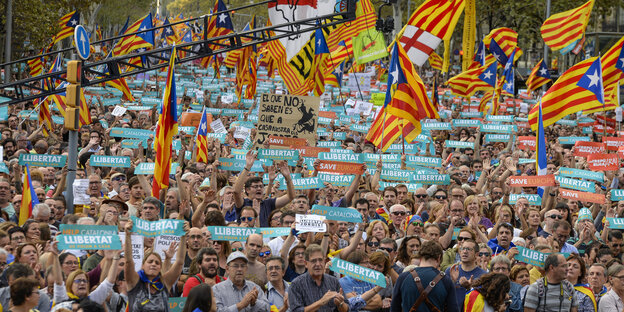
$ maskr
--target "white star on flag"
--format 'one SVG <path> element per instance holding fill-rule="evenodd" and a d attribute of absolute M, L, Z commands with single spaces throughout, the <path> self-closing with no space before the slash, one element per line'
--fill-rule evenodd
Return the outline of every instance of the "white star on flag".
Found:
<path fill-rule="evenodd" d="M 146 27 L 144 26 L 140 28 L 139 31 L 143 31 L 146 30 Z"/>
<path fill-rule="evenodd" d="M 496 53 L 492 53 L 495 58 L 495 59 L 499 60 L 499 55 Z"/>
<path fill-rule="evenodd" d="M 492 72 L 488 71 L 487 71 L 483 74 L 486 79 L 490 79 L 492 75 Z"/>
<path fill-rule="evenodd" d="M 546 68 L 541 68 L 543 69 L 539 69 L 541 70 L 539 71 L 541 75 L 546 75 L 547 73 L 547 72 Z"/>
<path fill-rule="evenodd" d="M 591 80 L 589 81 L 591 81 L 588 87 L 590 87 L 596 85 L 597 87 L 600 78 L 598 74 L 596 69 L 595 72 L 591 75 L 586 76 Z"/>
<path fill-rule="evenodd" d="M 622 62 L 623 66 L 624 64 L 624 58 L 620 58 L 619 61 Z"/>
<path fill-rule="evenodd" d="M 171 34 L 171 30 L 169 27 L 167 30 L 166 28 L 166 33 L 169 34 Z"/>
<path fill-rule="evenodd" d="M 225 23 L 227 16 L 227 14 L 223 13 L 219 15 L 219 23 Z"/>
<path fill-rule="evenodd" d="M 72 19 L 71 22 L 71 24 L 75 26 L 77 23 L 78 22 L 74 19 Z"/>
<path fill-rule="evenodd" d="M 337 75 L 341 74 L 341 70 L 342 71 L 340 67 L 336 67 L 336 69 L 334 71 L 335 74 Z"/>
<path fill-rule="evenodd" d="M 509 63 L 508 61 L 505 66 L 506 71 L 507 70 L 507 68 L 508 70 L 511 65 L 510 61 Z"/>
<path fill-rule="evenodd" d="M 396 65 L 394 69 L 390 74 L 392 77 L 393 82 L 398 79 L 398 67 L 397 69 Z"/>
<path fill-rule="evenodd" d="M 200 132 L 203 132 L 204 131 L 206 127 L 206 123 L 201 123 L 200 128 Z"/>
<path fill-rule="evenodd" d="M 317 43 L 317 47 L 320 48 L 321 44 L 321 39 L 318 39 Z"/>
<path fill-rule="evenodd" d="M 512 86 L 511 82 L 509 82 L 505 84 L 505 89 L 509 90 L 509 88 L 510 90 Z"/>

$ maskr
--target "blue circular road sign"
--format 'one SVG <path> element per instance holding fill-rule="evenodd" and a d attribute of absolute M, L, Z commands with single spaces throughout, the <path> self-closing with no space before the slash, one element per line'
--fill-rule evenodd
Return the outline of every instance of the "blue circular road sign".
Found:
<path fill-rule="evenodd" d="M 77 52 L 79 56 L 82 60 L 87 60 L 90 55 L 90 45 L 89 36 L 87 32 L 83 26 L 77 25 L 74 32 L 74 43 L 76 47 Z"/>

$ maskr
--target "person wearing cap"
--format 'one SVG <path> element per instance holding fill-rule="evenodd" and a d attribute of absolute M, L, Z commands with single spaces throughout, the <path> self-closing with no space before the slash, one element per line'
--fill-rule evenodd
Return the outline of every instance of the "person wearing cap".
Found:
<path fill-rule="evenodd" d="M 271 310 L 266 296 L 260 287 L 255 283 L 245 279 L 248 263 L 247 257 L 241 251 L 237 251 L 230 254 L 227 259 L 227 272 L 229 279 L 221 282 L 213 286 L 213 290 L 218 311 L 233 312 L 241 311 L 244 312 L 265 312 Z"/>

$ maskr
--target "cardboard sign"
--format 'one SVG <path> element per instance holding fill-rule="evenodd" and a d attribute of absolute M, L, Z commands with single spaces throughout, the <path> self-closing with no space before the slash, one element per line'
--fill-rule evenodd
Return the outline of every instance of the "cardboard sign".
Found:
<path fill-rule="evenodd" d="M 312 232 L 317 233 L 322 232 L 326 232 L 327 230 L 326 224 L 324 223 L 325 219 L 325 216 L 315 215 L 308 215 L 296 214 L 296 230 L 302 232 Z"/>
<path fill-rule="evenodd" d="M 169 312 L 182 312 L 187 298 L 185 297 L 169 297 L 168 300 L 169 308 Z"/>
<path fill-rule="evenodd" d="M 542 199 L 538 194 L 509 194 L 509 204 L 514 205 L 515 205 L 519 198 L 524 198 L 528 200 L 530 205 L 534 205 L 538 206 L 541 205 Z M 500 201 L 502 202 L 502 197 Z"/>
<path fill-rule="evenodd" d="M 450 184 L 450 175 L 446 174 L 422 174 L 412 173 L 411 180 L 411 182 L 415 183 L 430 184 L 435 185 L 446 185 Z"/>
<path fill-rule="evenodd" d="M 198 127 L 201 120 L 202 115 L 201 113 L 183 112 L 180 117 L 180 125 L 183 126 L 187 126 Z M 213 119 L 212 114 L 208 113 L 207 116 L 207 124 L 211 123 Z"/>
<path fill-rule="evenodd" d="M 467 148 L 474 149 L 474 142 L 461 141 L 447 140 L 445 142 L 445 147 L 450 148 Z"/>
<path fill-rule="evenodd" d="M 612 189 L 611 191 L 611 195 L 610 197 L 611 201 L 619 201 L 624 200 L 624 189 Z"/>
<path fill-rule="evenodd" d="M 517 246 L 518 252 L 514 257 L 518 261 L 536 266 L 543 267 L 545 260 L 550 253 L 544 253 L 519 246 Z"/>
<path fill-rule="evenodd" d="M 604 143 L 594 142 L 578 141 L 575 143 L 574 154 L 575 156 L 586 157 L 593 154 L 601 154 L 606 152 L 606 144 Z"/>
<path fill-rule="evenodd" d="M 518 148 L 523 149 L 528 149 L 534 151 L 536 150 L 536 137 L 534 136 L 520 136 L 517 138 L 518 142 Z"/>
<path fill-rule="evenodd" d="M 319 97 L 299 96 L 268 94 L 262 94 L 258 113 L 259 117 L 257 129 L 256 144 L 260 145 L 271 135 L 286 137 L 292 137 L 306 139 L 309 145 L 315 145 L 316 141 L 316 132 L 318 124 L 318 114 L 320 103 Z"/>
<path fill-rule="evenodd" d="M 592 140 L 588 137 L 559 137 L 558 140 L 560 144 L 565 145 L 572 145 L 579 141 L 589 142 Z"/>
<path fill-rule="evenodd" d="M 527 187 L 550 186 L 555 186 L 555 175 L 544 175 L 540 176 L 510 176 L 510 187 Z"/>
<path fill-rule="evenodd" d="M 24 166 L 22 165 L 28 164 L 29 166 L 40 167 L 63 167 L 66 162 L 67 156 L 63 155 L 41 154 L 36 154 L 22 153 L 19 157 L 19 165 Z"/>
<path fill-rule="evenodd" d="M 134 224 L 134 230 L 136 234 L 141 235 L 147 237 L 156 237 L 162 235 L 167 235 L 182 236 L 186 233 L 183 228 L 184 220 L 163 219 L 156 221 L 149 221 L 138 218 L 134 216 L 130 216 Z"/>
<path fill-rule="evenodd" d="M 167 235 L 160 235 L 162 236 L 157 236 L 154 241 L 154 252 L 158 253 L 161 257 L 163 259 L 165 259 L 165 251 L 169 249 L 171 244 L 175 242 L 178 243 L 182 240 L 179 236 Z M 171 260 L 171 263 L 175 261 L 177 255 L 174 252 L 174 256 Z"/>
<path fill-rule="evenodd" d="M 572 189 L 585 192 L 590 192 L 595 193 L 595 183 L 590 181 L 579 180 L 571 178 L 560 176 L 555 176 L 555 180 L 559 182 L 559 186 L 563 188 Z"/>
<path fill-rule="evenodd" d="M 320 160 L 333 161 L 342 162 L 355 163 L 359 163 L 359 164 L 363 163 L 361 154 L 338 153 L 331 153 L 323 152 L 318 154 L 318 159 Z"/>
<path fill-rule="evenodd" d="M 150 175 L 154 173 L 155 165 L 155 163 L 149 163 L 145 162 L 143 163 L 139 163 L 135 168 L 134 174 L 137 175 Z M 177 162 L 171 162 L 170 174 L 175 174 L 176 170 L 179 165 Z"/>
<path fill-rule="evenodd" d="M 320 172 L 330 172 L 342 174 L 363 174 L 364 168 L 362 164 L 342 162 L 338 161 L 333 161 L 321 160 L 317 170 Z"/>
<path fill-rule="evenodd" d="M 119 117 L 123 115 L 126 111 L 127 109 L 124 107 L 117 105 L 114 109 L 111 114 L 114 116 Z"/>
<path fill-rule="evenodd" d="M 334 207 L 328 206 L 316 205 L 312 206 L 311 214 L 314 214 L 324 216 L 329 220 L 342 221 L 356 223 L 362 223 L 362 216 L 360 212 L 353 208 Z"/>
<path fill-rule="evenodd" d="M 89 180 L 87 179 L 76 179 L 74 180 L 73 189 L 74 201 L 74 205 L 89 205 L 91 204 L 90 197 L 86 192 L 87 192 L 89 185 Z"/>
<path fill-rule="evenodd" d="M 234 138 L 239 139 L 245 140 L 246 138 L 250 136 L 251 132 L 251 129 L 243 126 L 237 126 L 234 134 Z"/>
<path fill-rule="evenodd" d="M 271 135 L 268 139 L 269 139 L 269 146 L 273 146 L 296 147 L 297 148 L 308 145 L 307 140 L 303 138 L 282 137 L 280 136 Z"/>
<path fill-rule="evenodd" d="M 110 132 L 110 137 L 121 137 L 126 139 L 130 138 L 131 139 L 138 139 L 145 140 L 150 138 L 150 136 L 154 137 L 154 132 L 149 130 L 138 129 L 128 128 L 112 128 Z"/>
<path fill-rule="evenodd" d="M 210 127 L 214 133 L 219 133 L 219 134 L 223 133 L 227 133 L 227 130 L 220 119 L 217 119 L 210 123 Z"/>
<path fill-rule="evenodd" d="M 324 187 L 323 181 L 321 180 L 317 177 L 309 177 L 305 178 L 300 178 L 292 179 L 292 180 L 295 190 L 319 189 Z M 287 187 L 286 183 L 280 183 L 280 187 L 277 189 L 281 190 L 285 190 L 288 188 Z"/>
<path fill-rule="evenodd" d="M 407 155 L 406 160 L 406 164 L 411 165 L 423 166 L 436 168 L 442 166 L 442 159 L 437 157 L 430 157 L 411 155 Z"/>
<path fill-rule="evenodd" d="M 602 137 L 602 142 L 606 144 L 607 151 L 608 150 L 613 151 L 617 151 L 620 146 L 624 146 L 624 137 Z"/>
<path fill-rule="evenodd" d="M 452 122 L 452 127 L 454 128 L 465 127 L 469 127 L 473 128 L 480 127 L 482 123 L 481 120 L 475 119 L 453 119 Z"/>
<path fill-rule="evenodd" d="M 594 203 L 603 204 L 607 201 L 605 195 L 593 193 L 576 191 L 572 190 L 564 189 L 559 189 L 560 194 L 563 198 Z"/>
<path fill-rule="evenodd" d="M 611 171 L 619 169 L 619 160 L 617 154 L 592 154 L 587 157 L 587 161 L 590 169 L 600 171 Z"/>
<path fill-rule="evenodd" d="M 287 227 L 263 228 L 230 227 L 224 226 L 208 226 L 207 229 L 211 234 L 211 240 L 216 241 L 246 241 L 248 236 L 252 234 L 261 234 L 265 237 L 270 237 L 285 236 L 289 234 L 291 229 Z"/>
<path fill-rule="evenodd" d="M 258 149 L 258 159 L 285 160 L 295 160 L 295 161 L 299 159 L 299 152 L 295 150 L 281 149 Z"/>
<path fill-rule="evenodd" d="M 384 274 L 380 272 L 364 267 L 342 260 L 338 258 L 333 258 L 331 262 L 330 270 L 337 272 L 341 274 L 349 276 L 356 279 L 374 284 L 384 288 L 386 287 L 386 279 Z"/>

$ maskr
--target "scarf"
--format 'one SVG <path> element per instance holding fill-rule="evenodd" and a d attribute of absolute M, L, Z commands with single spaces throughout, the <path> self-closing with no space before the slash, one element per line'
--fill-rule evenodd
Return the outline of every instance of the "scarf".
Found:
<path fill-rule="evenodd" d="M 155 278 L 153 280 L 149 280 L 149 279 L 145 274 L 144 270 L 139 270 L 138 273 L 141 281 L 145 283 L 147 283 L 151 286 L 160 291 L 161 290 L 165 287 L 164 286 L 160 280 L 160 275 L 159 275 Z"/>
<path fill-rule="evenodd" d="M 67 292 L 67 296 L 71 299 L 75 300 L 79 300 L 80 298 L 72 293 L 71 292 Z"/>

